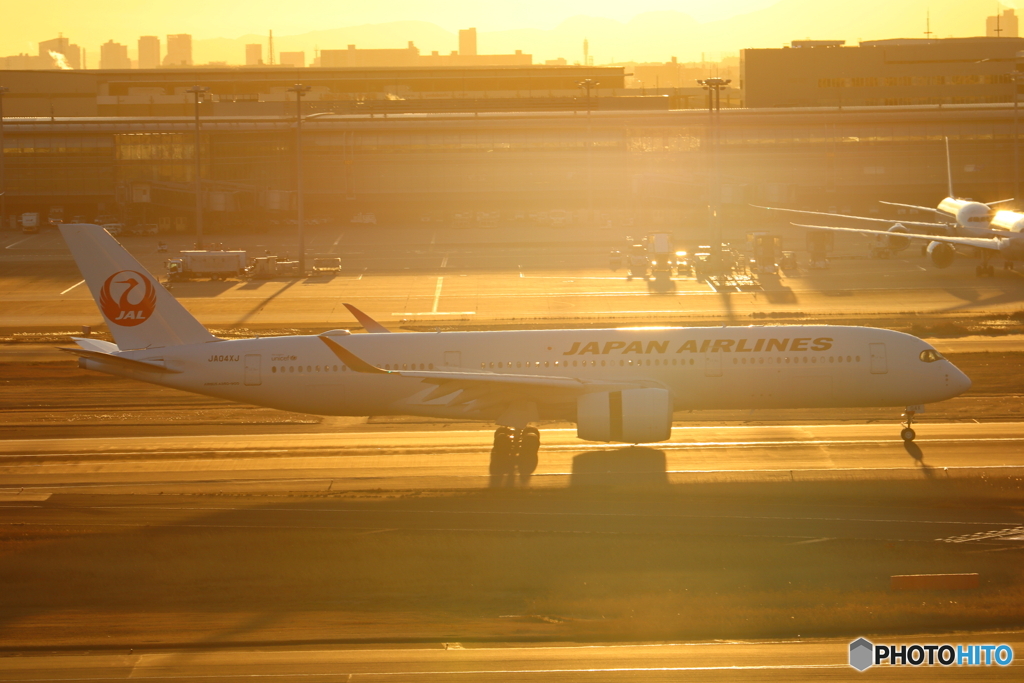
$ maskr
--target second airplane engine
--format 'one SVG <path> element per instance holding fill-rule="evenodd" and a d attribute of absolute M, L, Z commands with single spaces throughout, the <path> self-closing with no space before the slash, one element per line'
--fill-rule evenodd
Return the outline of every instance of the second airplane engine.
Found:
<path fill-rule="evenodd" d="M 577 415 L 578 437 L 584 440 L 601 442 L 646 443 L 664 441 L 670 439 L 673 408 L 672 396 L 668 390 L 657 388 L 643 388 L 585 394 L 577 399 Z"/>
<path fill-rule="evenodd" d="M 953 263 L 955 255 L 955 249 L 951 244 L 943 242 L 930 242 L 927 249 L 927 252 L 934 265 L 939 268 L 947 268 Z"/>
<path fill-rule="evenodd" d="M 901 251 L 909 247 L 911 243 L 910 238 L 900 236 L 910 234 L 908 229 L 901 224 L 895 224 L 888 231 L 892 236 L 887 238 L 889 250 L 896 252 Z"/>

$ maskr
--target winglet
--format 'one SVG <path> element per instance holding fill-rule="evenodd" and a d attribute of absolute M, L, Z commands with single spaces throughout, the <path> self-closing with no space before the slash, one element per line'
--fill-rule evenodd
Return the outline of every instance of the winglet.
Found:
<path fill-rule="evenodd" d="M 393 374 L 389 371 L 380 369 L 366 362 L 330 338 L 325 336 L 318 337 L 323 341 L 342 362 L 354 371 L 363 373 L 376 374 Z"/>
<path fill-rule="evenodd" d="M 391 333 L 388 329 L 351 304 L 345 303 L 344 305 L 353 315 L 368 333 Z"/>

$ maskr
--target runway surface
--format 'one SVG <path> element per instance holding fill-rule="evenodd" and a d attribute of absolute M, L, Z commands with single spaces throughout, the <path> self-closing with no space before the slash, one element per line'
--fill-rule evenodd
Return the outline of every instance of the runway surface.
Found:
<path fill-rule="evenodd" d="M 214 652 L 128 653 L 0 658 L 0 681 L 88 680 L 93 681 L 130 679 L 245 681 L 259 680 L 370 681 L 723 681 L 777 680 L 798 681 L 839 681 L 862 675 L 880 681 L 932 680 L 940 674 L 943 680 L 1013 680 L 1020 676 L 1021 665 L 978 667 L 873 667 L 861 675 L 846 663 L 849 639 L 813 640 L 801 641 L 618 645 L 562 645 L 535 647 L 467 647 L 455 642 L 427 647 L 355 649 L 246 650 Z M 1018 632 L 935 638 L 899 639 L 899 643 L 1005 643 L 1024 653 L 1024 637 Z"/>
<path fill-rule="evenodd" d="M 263 434 L 212 436 L 109 437 L 61 439 L 9 439 L 0 443 L 0 493 L 80 490 L 161 491 L 260 490 L 452 489 L 486 487 L 491 430 L 437 429 L 371 430 L 329 434 Z M 735 426 L 676 426 L 671 441 L 639 449 L 623 449 L 576 440 L 574 429 L 543 429 L 540 467 L 528 484 L 533 487 L 560 487 L 609 481 L 645 483 L 761 479 L 920 478 L 979 476 L 987 469 L 1007 474 L 1024 471 L 1024 424 L 1017 422 L 990 423 L 928 423 L 918 426 L 918 441 L 906 446 L 898 438 L 898 424 Z"/>

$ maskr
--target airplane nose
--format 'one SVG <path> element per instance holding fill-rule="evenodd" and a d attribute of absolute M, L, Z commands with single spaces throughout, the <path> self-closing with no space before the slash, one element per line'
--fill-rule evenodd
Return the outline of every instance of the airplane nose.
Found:
<path fill-rule="evenodd" d="M 951 389 L 955 391 L 954 396 L 961 395 L 970 389 L 972 385 L 971 379 L 958 368 L 953 366 L 949 375 L 949 385 Z"/>

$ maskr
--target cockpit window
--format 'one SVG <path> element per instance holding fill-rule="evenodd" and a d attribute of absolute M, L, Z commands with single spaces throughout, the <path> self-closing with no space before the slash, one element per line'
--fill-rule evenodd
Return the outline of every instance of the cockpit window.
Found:
<path fill-rule="evenodd" d="M 940 353 L 933 349 L 927 349 L 922 351 L 919 356 L 921 361 L 929 363 L 938 361 L 944 359 Z"/>

